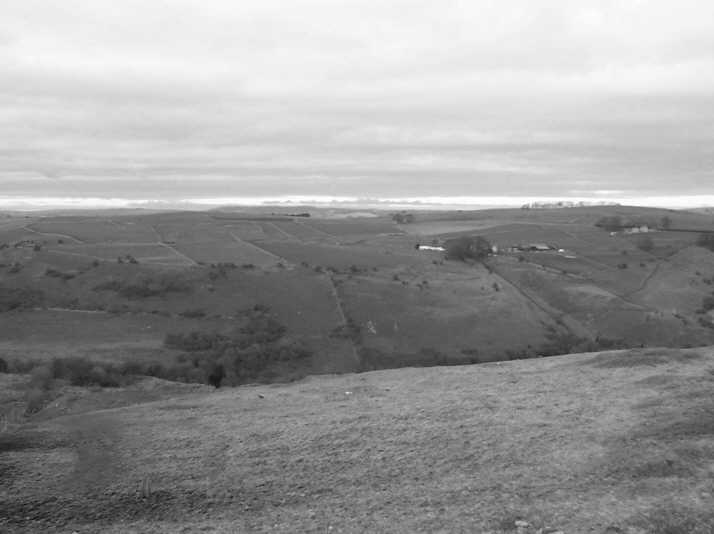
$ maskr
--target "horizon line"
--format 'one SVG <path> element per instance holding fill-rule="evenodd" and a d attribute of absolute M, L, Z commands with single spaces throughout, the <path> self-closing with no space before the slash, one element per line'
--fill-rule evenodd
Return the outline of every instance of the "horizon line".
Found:
<path fill-rule="evenodd" d="M 507 195 L 467 196 L 372 197 L 315 195 L 241 196 L 225 196 L 170 199 L 135 199 L 111 196 L 64 197 L 12 196 L 0 195 L 0 209 L 8 211 L 37 211 L 53 209 L 163 209 L 169 210 L 212 209 L 223 207 L 311 206 L 326 208 L 390 209 L 471 209 L 516 208 L 529 204 L 553 204 L 557 203 L 591 205 L 621 205 L 675 209 L 714 207 L 714 194 L 708 195 L 645 195 L 637 197 L 581 196 L 511 196 Z"/>

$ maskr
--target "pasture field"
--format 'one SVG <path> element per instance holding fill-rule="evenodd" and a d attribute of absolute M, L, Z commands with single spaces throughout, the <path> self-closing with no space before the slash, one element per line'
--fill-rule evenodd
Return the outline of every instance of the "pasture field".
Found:
<path fill-rule="evenodd" d="M 612 532 L 709 534 L 714 528 L 714 483 L 710 474 L 714 455 L 713 350 L 643 349 L 458 367 L 389 370 L 353 375 L 314 377 L 289 385 L 247 386 L 210 393 L 184 386 L 168 389 L 159 381 L 106 393 L 98 391 L 84 401 L 56 400 L 62 411 L 44 413 L 0 438 L 0 459 L 4 483 L 0 488 L 0 528 L 14 532 L 219 532 L 487 532 L 505 534 L 516 532 L 516 521 L 524 522 L 520 532 L 608 533 Z M 120 404 L 111 410 L 90 411 L 90 399 L 100 408 Z M 139 405 L 120 407 L 131 395 Z M 7 382 L 9 395 L 20 384 Z"/>
<path fill-rule="evenodd" d="M 72 238 L 81 242 L 92 243 L 120 242 L 135 243 L 151 243 L 157 241 L 157 236 L 150 227 L 132 219 L 119 217 L 108 219 L 97 217 L 53 217 L 49 218 L 42 218 L 27 227 L 51 238 L 57 238 L 59 233 L 71 240 Z"/>
<path fill-rule="evenodd" d="M 645 235 L 652 241 L 653 247 L 651 253 L 657 257 L 666 258 L 676 253 L 684 248 L 694 245 L 696 242 L 699 234 L 695 232 L 675 232 L 659 231 L 645 234 L 635 234 L 623 235 L 622 238 L 631 242 L 636 245 L 639 239 L 643 239 Z"/>
<path fill-rule="evenodd" d="M 194 242 L 182 241 L 173 246 L 178 252 L 198 263 L 209 263 L 230 262 L 238 264 L 253 264 L 261 267 L 275 265 L 280 259 L 248 243 L 237 241 L 228 236 L 226 241 L 198 241 Z"/>
<path fill-rule="evenodd" d="M 28 229 L 24 226 L 13 226 L 8 227 L 0 226 L 0 244 L 4 243 L 10 245 L 23 241 L 47 242 L 56 240 L 58 236 L 44 236 Z M 25 220 L 25 224 L 29 223 Z"/>
<path fill-rule="evenodd" d="M 304 225 L 337 238 L 342 238 L 346 239 L 364 236 L 370 236 L 398 232 L 402 232 L 399 228 L 393 221 L 380 218 L 358 218 L 354 219 L 311 219 L 303 221 Z"/>
<path fill-rule="evenodd" d="M 348 269 L 353 265 L 364 269 L 383 268 L 392 268 L 403 266 L 424 264 L 430 261 L 428 255 L 415 253 L 412 244 L 408 247 L 409 253 L 403 252 L 394 252 L 388 247 L 361 245 L 336 245 L 290 242 L 266 242 L 259 243 L 261 248 L 297 264 L 304 262 L 311 266 L 319 266 L 325 269 L 330 267 L 340 270 Z"/>
<path fill-rule="evenodd" d="M 94 244 L 78 245 L 54 244 L 47 247 L 48 251 L 57 255 L 70 255 L 85 256 L 91 260 L 96 259 L 106 261 L 117 261 L 117 258 L 123 258 L 123 261 L 128 261 L 126 257 L 131 256 L 142 263 L 161 264 L 181 266 L 189 266 L 193 263 L 179 254 L 172 247 L 151 243 L 135 243 L 131 244 L 113 243 L 106 244 Z"/>
<path fill-rule="evenodd" d="M 701 307 L 703 298 L 711 294 L 714 287 L 711 282 L 714 277 L 714 254 L 697 247 L 689 247 L 671 256 L 666 262 L 662 262 L 644 287 L 639 291 L 632 295 L 632 298 L 654 308 L 691 314 Z"/>
<path fill-rule="evenodd" d="M 491 228 L 508 224 L 508 221 L 495 219 L 487 220 L 468 220 L 464 221 L 458 220 L 449 220 L 419 221 L 412 223 L 399 225 L 399 228 L 410 235 L 421 236 L 427 236 L 448 235 L 466 233 L 479 233 Z"/>
<path fill-rule="evenodd" d="M 663 217 L 669 211 L 619 207 L 554 210 L 488 210 L 481 212 L 417 212 L 415 223 L 396 225 L 388 214 L 365 218 L 288 218 L 253 211 L 222 218 L 209 213 L 163 213 L 138 215 L 48 216 L 17 220 L 0 228 L 7 238 L 27 236 L 42 245 L 0 249 L 0 304 L 9 310 L 24 298 L 35 299 L 30 307 L 117 312 L 141 317 L 153 313 L 175 318 L 186 312 L 200 315 L 196 328 L 214 331 L 241 310 L 264 304 L 290 331 L 305 338 L 315 354 L 311 365 L 326 371 L 355 370 L 355 350 L 379 350 L 396 367 L 424 350 L 460 357 L 491 359 L 536 352 L 553 330 L 582 340 L 615 339 L 627 345 L 698 345 L 714 342 L 714 325 L 707 310 L 701 310 L 714 274 L 714 253 L 690 245 L 696 234 L 681 232 L 648 233 L 655 245 L 653 251 L 641 251 L 638 236 L 614 235 L 592 225 L 604 215 L 619 215 L 630 219 Z M 441 252 L 415 251 L 415 243 L 442 243 L 452 236 L 480 234 L 499 245 L 501 252 L 485 261 L 490 273 L 481 266 L 446 260 Z M 140 287 L 164 283 L 166 277 L 179 276 L 187 286 L 184 292 L 148 293 Z M 509 246 L 543 242 L 565 252 L 505 252 Z M 333 336 L 347 318 L 352 320 L 363 336 L 356 344 L 346 336 Z M 672 213 L 672 224 L 706 225 L 709 216 Z M 139 287 L 144 296 L 120 293 L 121 287 Z M 136 258 L 138 265 L 127 263 L 127 255 Z M 135 335 L 127 325 L 127 337 Z"/>
<path fill-rule="evenodd" d="M 39 344 L 62 344 L 68 346 L 78 346 L 83 344 L 108 343 L 113 344 L 150 343 L 156 347 L 162 343 L 165 333 L 169 331 L 188 331 L 201 326 L 200 319 L 188 319 L 181 317 L 169 317 L 148 313 L 128 313 L 116 314 L 99 311 L 47 310 L 16 311 L 3 313 L 3 325 L 0 331 L 0 342 Z M 226 320 L 222 320 L 223 325 L 231 324 Z"/>
<path fill-rule="evenodd" d="M 329 236 L 306 223 L 301 221 L 277 221 L 272 224 L 297 239 L 303 241 L 318 241 L 323 240 Z"/>
<path fill-rule="evenodd" d="M 410 354 L 417 354 L 423 349 L 434 350 L 454 358 L 468 361 L 472 356 L 481 361 L 503 359 L 507 349 L 520 350 L 544 344 L 544 326 L 553 324 L 553 318 L 534 305 L 496 275 L 488 273 L 485 268 L 457 269 L 435 268 L 418 271 L 400 271 L 396 280 L 389 273 L 360 275 L 348 278 L 340 278 L 338 289 L 346 314 L 361 327 L 362 341 L 365 347 L 379 349 L 388 362 L 391 358 L 408 358 Z"/>
<path fill-rule="evenodd" d="M 226 229 L 231 233 L 235 235 L 240 239 L 249 241 L 265 239 L 266 235 L 261 225 L 253 221 L 243 221 L 241 222 L 232 222 L 228 225 L 226 225 Z"/>
<path fill-rule="evenodd" d="M 714 229 L 709 215 L 615 206 L 554 210 L 487 210 L 480 212 L 416 212 L 416 222 L 397 226 L 388 213 L 362 218 L 281 217 L 255 209 L 225 215 L 212 213 L 100 214 L 0 220 L 0 287 L 0 531 L 21 532 L 296 532 L 516 532 L 516 520 L 528 522 L 517 534 L 554 532 L 709 534 L 714 531 L 712 467 L 714 459 L 714 349 L 701 347 L 714 344 L 714 252 L 692 245 L 698 234 L 690 232 L 652 232 L 653 250 L 643 250 L 640 236 L 614 235 L 592 225 L 606 214 L 655 223 L 666 215 L 675 227 Z M 478 261 L 449 259 L 441 252 L 415 250 L 415 243 L 429 244 L 460 235 L 480 235 L 500 245 L 500 252 Z M 508 246 L 543 242 L 565 252 L 508 252 Z M 227 387 L 236 383 L 293 381 L 308 374 L 359 373 L 305 378 L 294 383 Z M 628 350 L 542 358 L 537 356 L 608 348 L 636 347 Z M 76 357 L 85 359 L 70 365 L 48 360 Z M 31 370 L 15 360 L 44 362 Z M 188 385 L 156 378 L 202 382 Z M 701 348 L 679 351 L 654 346 Z"/>

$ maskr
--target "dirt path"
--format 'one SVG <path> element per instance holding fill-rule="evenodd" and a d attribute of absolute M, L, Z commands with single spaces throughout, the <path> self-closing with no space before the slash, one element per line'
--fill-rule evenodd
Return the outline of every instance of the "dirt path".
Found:
<path fill-rule="evenodd" d="M 577 321 L 564 312 L 555 309 L 541 302 L 530 294 L 516 283 L 508 278 L 501 272 L 491 264 L 488 265 L 492 272 L 523 297 L 552 319 L 557 324 L 564 324 L 567 330 L 572 334 L 582 338 L 591 339 L 594 337 L 590 331 Z"/>
<path fill-rule="evenodd" d="M 157 243 L 161 246 L 171 251 L 178 256 L 183 258 L 189 262 L 191 266 L 198 266 L 198 263 L 194 260 L 188 256 L 182 253 L 170 245 L 162 242 L 163 243 Z"/>
<path fill-rule="evenodd" d="M 85 242 L 76 237 L 65 234 L 55 233 L 51 233 L 41 232 L 31 228 L 27 225 L 22 227 L 22 229 L 29 231 L 29 232 L 48 237 L 62 238 L 71 240 L 78 244 L 85 244 Z"/>
<path fill-rule="evenodd" d="M 326 274 L 326 277 L 330 285 L 331 293 L 335 301 L 337 313 L 341 323 L 341 325 L 347 326 L 348 323 L 346 314 L 345 314 L 342 300 L 336 285 L 332 276 Z M 351 338 L 349 341 L 354 359 L 357 364 L 359 365 L 360 359 L 356 345 L 354 341 Z"/>
<path fill-rule="evenodd" d="M 633 291 L 627 293 L 622 296 L 628 298 L 644 290 L 653 277 L 658 273 L 661 265 L 661 261 L 658 261 L 653 270 L 643 279 L 638 288 Z"/>
<path fill-rule="evenodd" d="M 254 249 L 273 258 L 282 263 L 287 267 L 293 268 L 294 264 L 285 258 L 269 251 L 263 248 L 248 241 L 242 239 L 236 235 L 232 231 L 228 231 L 229 235 L 237 242 L 246 246 Z"/>
<path fill-rule="evenodd" d="M 301 242 L 303 241 L 296 236 L 287 232 L 272 222 L 268 222 L 267 224 L 268 224 L 280 233 L 287 237 L 288 239 Z"/>

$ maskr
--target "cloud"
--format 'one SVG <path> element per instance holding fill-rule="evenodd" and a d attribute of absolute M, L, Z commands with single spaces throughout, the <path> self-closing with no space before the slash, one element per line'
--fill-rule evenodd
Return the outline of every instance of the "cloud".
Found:
<path fill-rule="evenodd" d="M 558 194 L 569 190 L 612 191 L 641 190 L 652 195 L 706 193 L 714 179 L 714 5 L 696 1 L 570 1 L 451 2 L 352 0 L 313 0 L 241 2 L 67 0 L 57 4 L 34 0 L 10 0 L 4 4 L 0 30 L 0 185 L 7 194 L 26 195 L 52 191 L 57 195 L 125 197 L 143 182 L 155 196 L 229 195 L 317 194 L 329 186 L 331 195 L 467 194 Z"/>

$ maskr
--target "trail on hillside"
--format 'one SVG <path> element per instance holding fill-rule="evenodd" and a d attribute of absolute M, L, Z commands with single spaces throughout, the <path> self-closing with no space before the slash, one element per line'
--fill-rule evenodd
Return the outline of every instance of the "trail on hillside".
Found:
<path fill-rule="evenodd" d="M 53 233 L 41 232 L 37 230 L 33 229 L 28 225 L 22 227 L 22 229 L 29 231 L 29 232 L 44 236 L 51 237 L 57 237 L 69 239 L 73 241 L 78 244 L 85 244 L 85 242 L 73 236 L 65 234 L 57 233 Z"/>
<path fill-rule="evenodd" d="M 557 324 L 563 324 L 570 333 L 578 337 L 583 337 L 589 339 L 593 339 L 593 334 L 579 322 L 571 317 L 566 313 L 552 308 L 542 303 L 513 281 L 509 279 L 503 274 L 497 270 L 498 269 L 491 264 L 488 265 L 494 275 L 495 274 L 522 296 L 547 315 Z"/>

